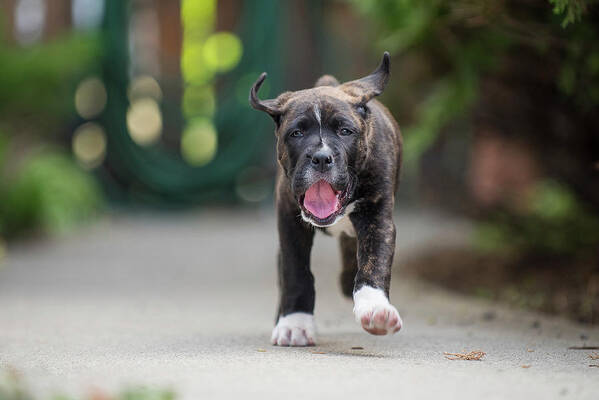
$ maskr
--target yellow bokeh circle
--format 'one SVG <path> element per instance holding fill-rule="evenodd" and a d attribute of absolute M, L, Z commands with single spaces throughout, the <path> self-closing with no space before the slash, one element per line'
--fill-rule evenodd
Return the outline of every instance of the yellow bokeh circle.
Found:
<path fill-rule="evenodd" d="M 235 35 L 229 32 L 218 32 L 208 37 L 205 42 L 203 48 L 203 59 L 207 66 L 213 70 L 219 72 L 224 72 L 233 69 L 240 61 L 242 54 L 242 45 L 240 39 Z"/>
<path fill-rule="evenodd" d="M 216 129 L 210 120 L 203 118 L 197 118 L 190 122 L 189 126 L 184 130 L 181 142 L 181 152 L 183 157 L 188 164 L 195 166 L 201 166 L 210 162 L 216 154 L 218 142 Z"/>
<path fill-rule="evenodd" d="M 89 77 L 80 82 L 75 93 L 75 107 L 78 114 L 83 118 L 89 119 L 97 116 L 104 110 L 107 100 L 107 93 L 103 83 L 98 77 Z"/>
<path fill-rule="evenodd" d="M 100 125 L 90 122 L 82 125 L 75 130 L 72 141 L 72 149 L 78 161 L 83 167 L 91 169 L 100 165 L 104 160 L 106 152 L 106 134 Z"/>
<path fill-rule="evenodd" d="M 151 98 L 143 98 L 135 101 L 131 104 L 127 112 L 127 128 L 132 139 L 139 145 L 143 146 L 151 144 L 158 140 L 162 132 L 162 114 L 160 108 L 155 100 Z"/>

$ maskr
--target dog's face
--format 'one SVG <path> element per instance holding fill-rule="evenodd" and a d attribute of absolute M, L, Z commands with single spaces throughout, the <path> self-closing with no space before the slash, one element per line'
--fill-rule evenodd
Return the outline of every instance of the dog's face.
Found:
<path fill-rule="evenodd" d="M 292 192 L 301 210 L 303 219 L 319 227 L 331 226 L 343 216 L 347 205 L 353 200 L 354 190 L 357 184 L 356 172 L 367 153 L 367 134 L 369 126 L 369 110 L 367 104 L 371 98 L 381 93 L 388 79 L 389 71 L 389 55 L 385 53 L 382 63 L 373 74 L 358 80 L 339 85 L 335 79 L 329 76 L 322 77 L 314 88 L 293 92 L 287 92 L 272 100 L 258 100 L 257 92 L 265 77 L 263 73 L 250 91 L 250 102 L 254 108 L 267 112 L 275 120 L 276 128 L 278 160 L 289 180 Z"/>
<path fill-rule="evenodd" d="M 290 181 L 292 190 L 302 211 L 303 218 L 317 226 L 327 226 L 333 224 L 341 216 L 352 197 L 356 182 L 356 164 L 360 151 L 364 146 L 364 138 L 366 113 L 359 115 L 358 107 L 350 103 L 347 95 L 335 87 L 323 87 L 292 93 L 286 104 L 286 111 L 282 114 L 277 131 L 277 150 L 279 161 Z M 363 105 L 360 110 L 366 110 Z"/>

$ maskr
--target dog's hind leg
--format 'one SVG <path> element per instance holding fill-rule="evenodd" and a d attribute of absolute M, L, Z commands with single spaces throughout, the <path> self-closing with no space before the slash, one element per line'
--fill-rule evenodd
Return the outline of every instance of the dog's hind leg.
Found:
<path fill-rule="evenodd" d="M 339 238 L 339 242 L 342 260 L 342 270 L 340 276 L 340 282 L 343 295 L 352 299 L 355 279 L 358 270 L 357 255 L 357 239 L 342 232 Z"/>

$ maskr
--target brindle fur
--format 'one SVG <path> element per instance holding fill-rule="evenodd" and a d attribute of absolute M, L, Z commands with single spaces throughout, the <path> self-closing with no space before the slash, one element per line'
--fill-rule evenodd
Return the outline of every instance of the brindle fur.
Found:
<path fill-rule="evenodd" d="M 323 121 L 320 129 L 326 129 L 329 136 L 338 118 L 343 118 L 358 130 L 349 141 L 344 137 L 335 148 L 335 158 L 339 164 L 329 181 L 334 188 L 351 187 L 349 203 L 353 202 L 355 206 L 349 217 L 356 232 L 356 239 L 342 234 L 339 240 L 343 262 L 341 284 L 343 293 L 348 296 L 365 285 L 382 289 L 388 297 L 395 242 L 395 228 L 392 216 L 401 163 L 402 139 L 398 125 L 387 109 L 373 98 L 382 92 L 389 76 L 389 57 L 386 52 L 380 66 L 370 76 L 340 85 L 333 76 L 325 75 L 318 80 L 314 88 L 292 92 L 286 92 L 272 100 L 258 100 L 257 92 L 267 74 L 262 74 L 250 91 L 250 102 L 254 108 L 267 112 L 275 121 L 277 142 L 278 168 L 276 188 L 276 207 L 280 244 L 278 263 L 280 298 L 277 318 L 294 312 L 313 313 L 315 296 L 313 275 L 310 270 L 310 255 L 315 228 L 300 218 L 299 198 L 314 182 L 309 179 L 310 174 L 303 172 L 307 168 L 303 150 L 293 146 L 287 134 L 300 117 L 309 115 L 317 105 Z"/>
<path fill-rule="evenodd" d="M 352 297 L 355 279 L 358 271 L 358 266 L 356 253 L 357 251 L 357 239 L 342 232 L 339 238 L 339 244 L 341 252 L 342 262 L 342 270 L 340 276 L 340 283 L 343 294 L 348 297 Z"/>

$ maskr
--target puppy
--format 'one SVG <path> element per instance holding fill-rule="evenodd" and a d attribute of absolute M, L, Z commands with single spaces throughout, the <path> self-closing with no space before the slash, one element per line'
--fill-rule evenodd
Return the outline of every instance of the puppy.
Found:
<path fill-rule="evenodd" d="M 276 208 L 279 238 L 278 271 L 280 298 L 276 322 L 271 339 L 273 344 L 281 346 L 299 346 L 314 345 L 316 340 L 313 313 L 315 300 L 314 279 L 310 269 L 310 255 L 315 228 L 338 236 L 342 254 L 341 288 L 345 295 L 353 298 L 355 319 L 368 332 L 375 335 L 391 334 L 400 330 L 402 323 L 399 313 L 389 301 L 389 290 L 396 232 L 392 216 L 402 156 L 402 139 L 398 125 L 387 109 L 373 98 L 381 94 L 389 78 L 389 55 L 386 51 L 378 68 L 368 76 L 341 84 L 333 76 L 325 75 L 310 89 L 283 93 L 274 99 L 260 100 L 257 93 L 266 77 L 264 72 L 251 88 L 249 100 L 252 107 L 271 116 L 276 126 L 278 169 L 276 187 Z"/>

